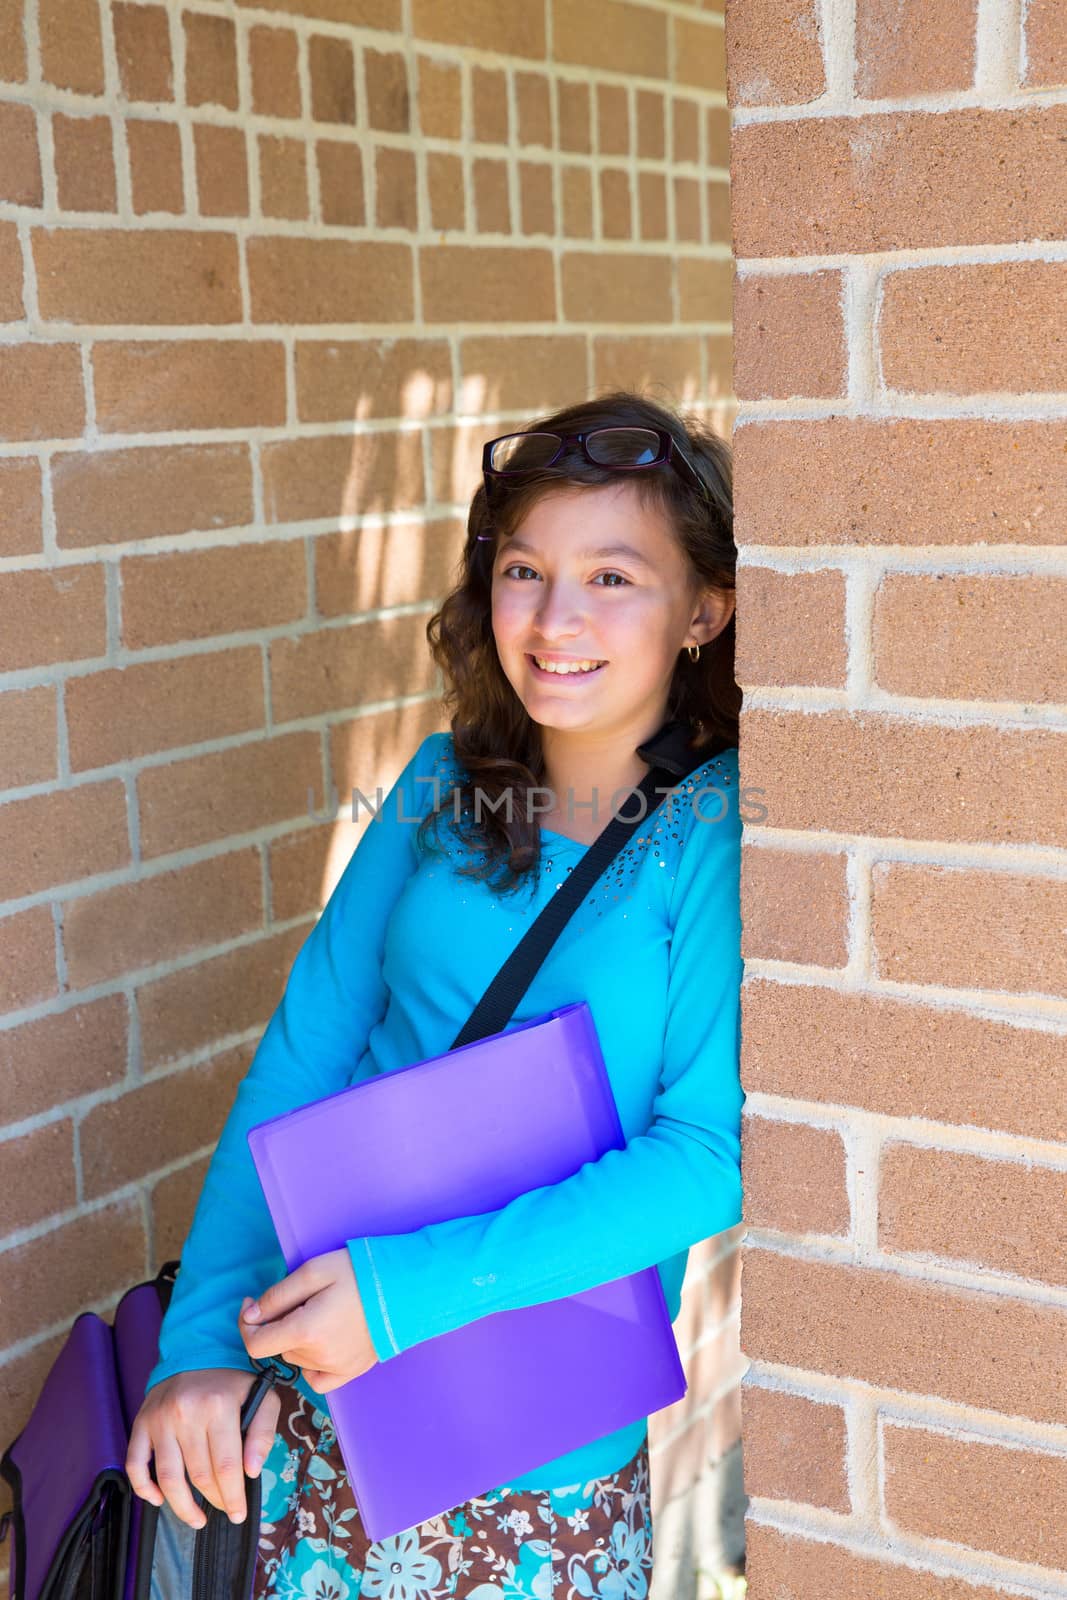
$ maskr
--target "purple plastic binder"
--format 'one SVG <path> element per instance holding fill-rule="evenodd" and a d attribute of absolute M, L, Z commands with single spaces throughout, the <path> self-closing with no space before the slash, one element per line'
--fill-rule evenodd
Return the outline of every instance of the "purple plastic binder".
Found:
<path fill-rule="evenodd" d="M 524 1192 L 561 1181 L 625 1141 L 590 1010 L 580 1001 L 436 1057 L 360 1083 L 250 1130 L 248 1141 L 289 1270 L 354 1238 L 407 1232 L 440 1221 L 497 1210 Z M 366 1531 L 373 1540 L 388 1538 L 682 1398 L 686 1383 L 657 1270 L 652 1267 L 581 1294 L 488 1316 L 405 1350 L 325 1397 Z"/>

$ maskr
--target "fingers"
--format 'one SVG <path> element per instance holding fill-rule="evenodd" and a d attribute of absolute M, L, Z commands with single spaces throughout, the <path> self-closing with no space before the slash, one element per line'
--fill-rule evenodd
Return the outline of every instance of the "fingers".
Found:
<path fill-rule="evenodd" d="M 281 1403 L 280 1397 L 273 1388 L 263 1399 L 247 1431 L 244 1446 L 244 1470 L 249 1477 L 257 1476 L 273 1445 Z"/>
<path fill-rule="evenodd" d="M 196 1505 L 186 1478 L 185 1459 L 177 1438 L 172 1434 L 166 1433 L 156 1443 L 156 1477 L 164 1496 L 179 1519 L 196 1529 L 206 1526 L 207 1516 Z M 193 1482 L 202 1489 L 202 1485 L 194 1476 Z M 203 1462 L 197 1467 L 203 1477 Z"/>
<path fill-rule="evenodd" d="M 300 1364 L 300 1352 L 304 1349 L 308 1334 L 308 1318 L 304 1303 L 300 1302 L 295 1309 L 284 1315 L 280 1314 L 262 1326 L 250 1326 L 242 1320 L 240 1331 L 244 1344 L 250 1355 L 261 1359 L 273 1355 L 282 1355 L 284 1359 Z"/>
<path fill-rule="evenodd" d="M 238 1420 L 231 1411 L 209 1427 L 207 1437 L 215 1494 L 211 1495 L 201 1484 L 197 1484 L 212 1502 L 225 1512 L 232 1522 L 243 1522 L 246 1514 L 242 1441 Z"/>
<path fill-rule="evenodd" d="M 320 1285 L 320 1277 L 316 1267 L 317 1258 L 311 1259 L 286 1277 L 264 1291 L 257 1300 L 242 1309 L 241 1321 L 250 1325 L 276 1320 L 302 1304 Z"/>
<path fill-rule="evenodd" d="M 150 1476 L 149 1463 L 152 1452 L 152 1441 L 146 1424 L 139 1413 L 131 1430 L 125 1467 L 132 1488 L 137 1495 L 157 1507 L 163 1506 L 164 1494 Z"/>

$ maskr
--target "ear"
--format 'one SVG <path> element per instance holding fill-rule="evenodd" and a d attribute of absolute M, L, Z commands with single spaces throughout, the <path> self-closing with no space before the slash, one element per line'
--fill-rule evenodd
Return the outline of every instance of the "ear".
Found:
<path fill-rule="evenodd" d="M 689 628 L 692 639 L 686 641 L 703 645 L 709 643 L 725 629 L 734 613 L 735 605 L 735 594 L 734 590 L 706 589 L 701 594 L 696 610 L 692 613 Z"/>

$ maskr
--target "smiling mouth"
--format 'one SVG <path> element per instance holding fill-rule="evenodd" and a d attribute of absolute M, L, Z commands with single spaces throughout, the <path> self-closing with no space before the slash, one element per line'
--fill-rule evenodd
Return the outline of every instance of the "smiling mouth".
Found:
<path fill-rule="evenodd" d="M 526 658 L 535 677 L 547 681 L 569 681 L 590 679 L 598 675 L 608 663 L 603 660 L 591 667 L 574 663 L 560 662 L 556 671 L 540 666 L 536 657 L 528 653 Z"/>

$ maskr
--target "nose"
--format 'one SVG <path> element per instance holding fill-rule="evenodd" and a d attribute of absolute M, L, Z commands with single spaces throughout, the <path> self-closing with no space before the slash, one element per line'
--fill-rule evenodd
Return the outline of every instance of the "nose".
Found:
<path fill-rule="evenodd" d="M 545 583 L 540 601 L 536 609 L 535 618 L 537 628 L 546 643 L 571 637 L 582 632 L 584 626 L 580 590 L 561 581 Z"/>

